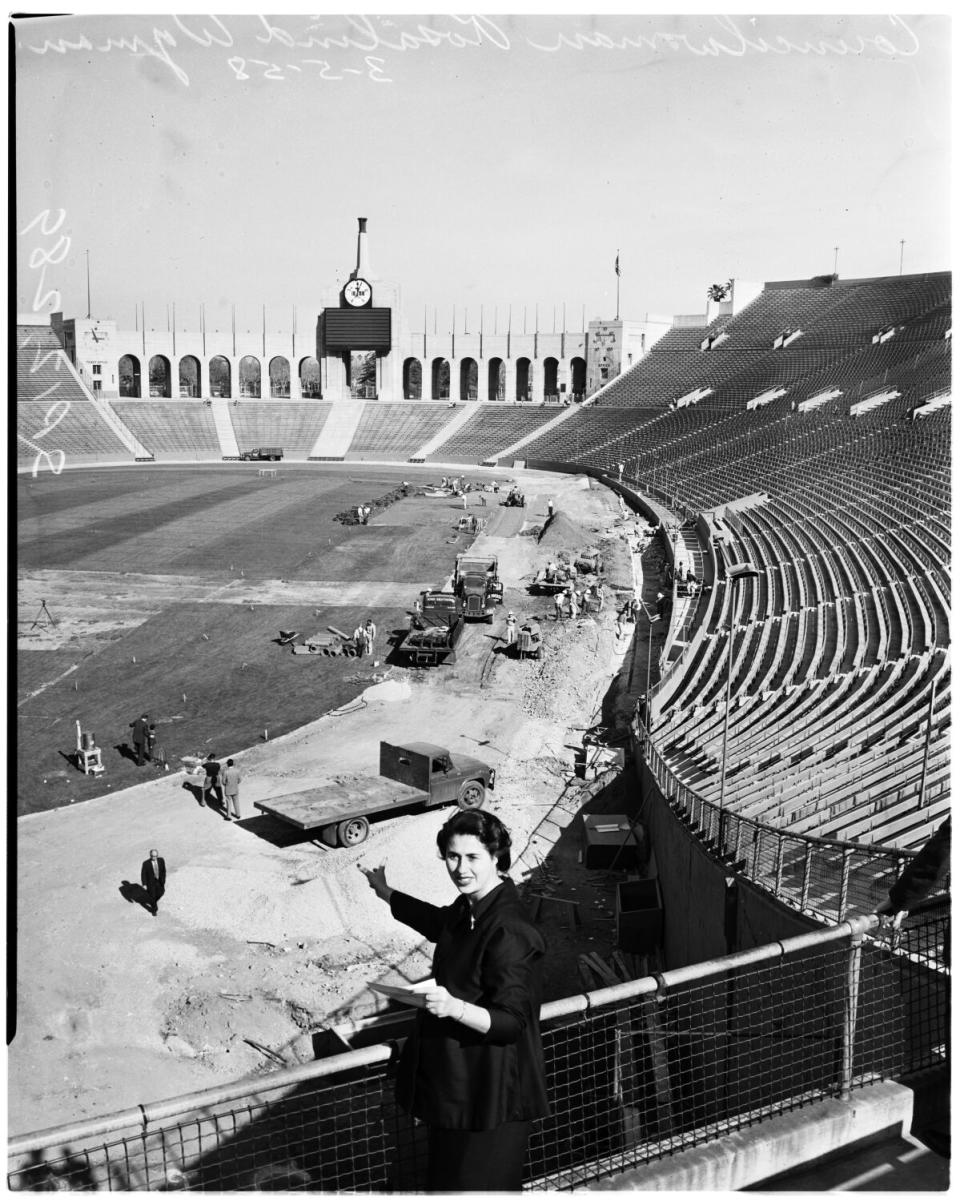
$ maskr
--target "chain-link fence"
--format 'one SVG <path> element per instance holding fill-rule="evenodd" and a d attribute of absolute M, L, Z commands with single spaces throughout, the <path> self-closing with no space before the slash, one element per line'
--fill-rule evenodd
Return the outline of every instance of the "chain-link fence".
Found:
<path fill-rule="evenodd" d="M 650 1162 L 825 1098 L 846 1097 L 853 1089 L 948 1062 L 948 897 L 907 918 L 903 928 L 881 933 L 876 915 L 705 963 L 550 1003 L 541 1010 L 552 1116 L 535 1124 L 526 1171 L 526 1189 L 568 1190 Z M 395 1106 L 392 1079 L 398 1039 L 394 1041 L 94 1121 L 12 1139 L 9 1149 L 8 1182 L 12 1190 L 412 1191 L 424 1188 L 425 1131 Z"/>
<path fill-rule="evenodd" d="M 875 912 L 912 856 L 895 848 L 875 847 L 791 833 L 720 808 L 681 782 L 673 773 L 638 716 L 636 723 L 644 759 L 660 790 L 680 820 L 695 832 L 714 856 L 730 864 L 739 874 L 775 894 L 780 900 L 804 912 L 835 923 L 851 913 Z"/>

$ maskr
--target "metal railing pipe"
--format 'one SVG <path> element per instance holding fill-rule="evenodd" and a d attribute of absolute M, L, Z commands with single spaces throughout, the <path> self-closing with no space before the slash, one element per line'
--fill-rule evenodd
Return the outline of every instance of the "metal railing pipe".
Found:
<path fill-rule="evenodd" d="M 852 936 L 848 959 L 843 1021 L 840 1092 L 840 1098 L 845 1101 L 850 1097 L 852 1085 L 857 1026 L 857 1018 L 862 961 L 863 934 L 855 931 Z"/>
<path fill-rule="evenodd" d="M 390 1046 L 379 1044 L 366 1048 L 348 1051 L 337 1055 L 278 1071 L 275 1075 L 262 1078 L 265 1084 L 257 1090 L 257 1080 L 240 1082 L 198 1091 L 169 1101 L 150 1103 L 143 1107 L 146 1121 L 154 1121 L 173 1116 L 177 1113 L 221 1104 L 246 1096 L 273 1091 L 307 1081 L 335 1075 L 342 1071 L 389 1061 L 392 1053 Z"/>
<path fill-rule="evenodd" d="M 145 1126 L 143 1106 L 138 1106 L 68 1125 L 60 1125 L 11 1137 L 8 1142 L 8 1157 L 13 1157 L 49 1147 L 55 1144 L 68 1144 L 103 1135 L 136 1128 L 141 1133 Z"/>
<path fill-rule="evenodd" d="M 804 950 L 823 947 L 835 942 L 843 942 L 854 936 L 861 937 L 866 932 L 879 926 L 879 917 L 875 914 L 866 914 L 825 930 L 817 930 L 703 962 L 662 972 L 660 978 L 666 987 L 672 988 L 723 973 L 774 960 Z"/>
<path fill-rule="evenodd" d="M 846 915 L 847 904 L 849 895 L 850 865 L 853 852 L 850 847 L 844 847 L 842 851 L 842 858 L 841 875 L 837 911 L 837 920 L 842 921 Z"/>
<path fill-rule="evenodd" d="M 151 1122 L 257 1095 L 337 1074 L 345 1070 L 387 1062 L 393 1054 L 389 1046 L 380 1044 L 280 1070 L 265 1077 L 241 1079 L 226 1085 L 216 1086 L 167 1100 L 152 1102 L 68 1127 L 56 1127 L 12 1138 L 8 1144 L 8 1155 L 20 1154 L 48 1145 L 52 1136 L 65 1143 L 86 1137 L 136 1127 L 142 1129 Z"/>

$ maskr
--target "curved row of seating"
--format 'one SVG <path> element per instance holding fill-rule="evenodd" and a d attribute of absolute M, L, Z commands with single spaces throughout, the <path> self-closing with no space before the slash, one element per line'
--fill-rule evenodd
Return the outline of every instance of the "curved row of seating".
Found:
<path fill-rule="evenodd" d="M 738 317 L 716 320 L 695 344 L 690 330 L 679 332 L 601 396 L 597 408 L 524 447 L 528 460 L 576 461 L 604 468 L 622 461 L 638 485 L 689 516 L 704 512 L 717 566 L 684 626 L 682 654 L 668 663 L 651 705 L 653 739 L 668 770 L 710 802 L 719 798 L 728 662 L 730 695 L 724 803 L 732 812 L 796 832 L 914 848 L 925 840 L 949 806 L 950 407 L 910 421 L 917 407 L 950 391 L 949 275 L 865 282 L 852 288 L 770 289 Z M 740 560 L 756 564 L 760 575 L 731 585 L 725 569 Z M 668 404 L 693 386 L 714 386 L 714 393 L 684 408 Z M 787 393 L 749 411 L 746 402 L 776 385 Z M 772 350 L 772 338 L 793 328 L 804 333 L 785 350 Z M 798 403 L 836 389 L 843 394 L 803 412 Z M 851 406 L 880 395 L 886 400 L 859 413 Z M 616 407 L 620 429 L 601 410 Z"/>

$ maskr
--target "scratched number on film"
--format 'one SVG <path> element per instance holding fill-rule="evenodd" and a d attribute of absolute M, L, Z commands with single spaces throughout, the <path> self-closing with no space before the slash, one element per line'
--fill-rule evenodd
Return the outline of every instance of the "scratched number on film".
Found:
<path fill-rule="evenodd" d="M 61 308 L 61 294 L 56 288 L 47 288 L 48 269 L 63 262 L 70 250 L 71 238 L 60 231 L 66 216 L 65 210 L 61 209 L 54 216 L 48 208 L 39 214 L 19 233 L 22 238 L 33 232 L 41 240 L 31 251 L 28 261 L 30 270 L 39 272 L 31 310 L 36 314 L 49 307 L 51 311 Z M 67 457 L 61 448 L 50 449 L 50 443 L 41 441 L 50 435 L 69 413 L 71 405 L 69 399 L 53 399 L 45 411 L 41 428 L 28 434 L 18 430 L 17 439 L 35 453 L 32 474 L 36 479 L 42 466 L 46 466 L 56 476 L 62 472 Z M 59 346 L 44 351 L 44 345 L 37 334 L 29 331 L 20 342 L 20 350 L 27 350 L 34 345 L 36 349 L 30 368 L 31 377 L 51 368 L 46 365 L 52 361 L 53 372 L 60 372 L 64 360 Z M 53 397 L 62 384 L 58 378 L 34 397 L 37 402 Z"/>

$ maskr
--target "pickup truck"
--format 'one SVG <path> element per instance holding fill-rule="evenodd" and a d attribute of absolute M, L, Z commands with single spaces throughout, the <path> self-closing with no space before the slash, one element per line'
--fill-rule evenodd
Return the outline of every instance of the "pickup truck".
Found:
<path fill-rule="evenodd" d="M 453 580 L 454 593 L 461 599 L 464 616 L 468 618 L 480 618 L 492 625 L 495 606 L 503 601 L 503 587 L 498 574 L 498 559 L 494 556 L 478 556 L 465 553 L 457 556 Z"/>
<path fill-rule="evenodd" d="M 456 659 L 455 649 L 463 633 L 464 623 L 461 598 L 452 592 L 436 591 L 422 591 L 419 596 L 416 609 L 411 618 L 409 631 L 401 636 L 397 644 L 398 650 L 415 665 L 434 665 L 444 662 L 453 663 Z"/>
<path fill-rule="evenodd" d="M 369 832 L 368 818 L 420 804 L 429 808 L 454 802 L 462 809 L 476 809 L 484 804 L 487 789 L 494 789 L 495 769 L 470 756 L 452 753 L 442 746 L 425 742 L 413 742 L 396 745 L 380 741 L 380 776 L 343 777 L 310 789 L 255 802 L 256 809 L 305 831 L 319 831 L 319 839 L 328 846 L 354 846 L 364 842 Z"/>
<path fill-rule="evenodd" d="M 258 447 L 241 453 L 240 458 L 245 461 L 280 461 L 283 457 L 283 449 L 279 447 Z"/>

